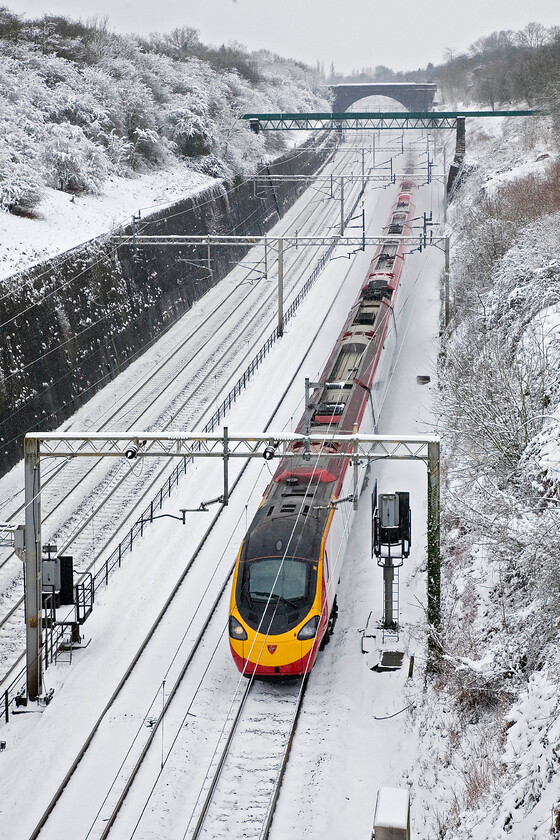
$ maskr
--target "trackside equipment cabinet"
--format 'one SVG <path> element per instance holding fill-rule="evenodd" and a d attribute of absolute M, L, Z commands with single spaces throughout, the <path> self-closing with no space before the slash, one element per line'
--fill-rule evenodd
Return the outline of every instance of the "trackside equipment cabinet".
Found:
<path fill-rule="evenodd" d="M 372 840 L 410 840 L 410 799 L 408 789 L 384 787 L 378 790 L 372 836 Z"/>
<path fill-rule="evenodd" d="M 401 560 L 408 557 L 410 552 L 411 526 L 409 499 L 409 493 L 402 491 L 390 494 L 379 494 L 373 516 L 373 550 L 376 557 L 384 559 L 379 565 L 400 565 L 400 563 L 387 563 L 387 559 L 392 560 Z"/>

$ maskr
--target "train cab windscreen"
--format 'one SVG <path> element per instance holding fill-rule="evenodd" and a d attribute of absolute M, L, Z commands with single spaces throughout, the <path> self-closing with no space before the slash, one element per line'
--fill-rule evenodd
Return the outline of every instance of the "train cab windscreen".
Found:
<path fill-rule="evenodd" d="M 248 565 L 247 595 L 252 600 L 267 600 L 272 597 L 288 601 L 295 601 L 305 597 L 307 592 L 309 572 L 309 564 L 290 558 L 266 558 L 258 561 L 254 561 Z"/>
<path fill-rule="evenodd" d="M 279 634 L 284 633 L 296 626 L 307 614 L 314 599 L 317 576 L 317 564 L 311 561 L 289 557 L 264 557 L 241 563 L 237 592 L 237 603 L 239 611 L 249 625 L 263 633 Z"/>

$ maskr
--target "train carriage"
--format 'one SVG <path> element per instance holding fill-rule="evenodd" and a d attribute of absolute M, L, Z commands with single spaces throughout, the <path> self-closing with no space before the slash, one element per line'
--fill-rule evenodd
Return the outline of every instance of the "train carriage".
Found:
<path fill-rule="evenodd" d="M 353 506 L 350 502 L 355 480 L 348 461 L 334 457 L 337 444 L 311 445 L 309 452 L 298 442 L 290 447 L 293 458 L 282 458 L 243 541 L 236 563 L 230 603 L 229 640 L 234 662 L 244 675 L 279 677 L 306 674 L 312 669 L 318 651 L 330 637 L 337 615 L 336 590 L 353 516 Z M 388 386 L 397 344 L 396 313 L 407 241 L 395 237 L 409 234 L 414 213 L 413 184 L 404 181 L 385 230 L 387 237 L 378 246 L 362 287 L 310 400 L 308 409 L 298 424 L 297 432 L 352 433 L 355 427 L 365 433 L 373 431 Z"/>

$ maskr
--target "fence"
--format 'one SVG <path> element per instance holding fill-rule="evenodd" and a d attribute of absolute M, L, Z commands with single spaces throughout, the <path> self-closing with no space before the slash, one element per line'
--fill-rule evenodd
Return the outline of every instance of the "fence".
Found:
<path fill-rule="evenodd" d="M 120 568 L 124 554 L 132 551 L 135 539 L 143 536 L 144 526 L 152 520 L 155 510 L 161 509 L 165 500 L 171 497 L 173 489 L 178 486 L 180 477 L 186 473 L 189 457 L 180 460 L 158 492 L 153 498 L 127 534 L 92 577 L 92 603 L 98 589 L 108 584 L 111 573 L 115 568 Z M 276 328 L 258 351 L 238 380 L 204 427 L 202 431 L 206 433 L 213 432 L 222 422 L 227 412 L 232 407 L 279 338 Z M 285 312 L 284 318 L 285 324 L 292 318 L 331 258 L 334 247 L 332 243 L 320 258 L 300 291 Z M 16 703 L 16 696 L 21 693 L 21 687 L 25 674 L 25 667 L 12 681 L 4 693 L 5 721 L 9 720 L 9 707 Z M 55 624 L 49 631 L 50 640 L 43 648 L 46 668 L 48 652 L 56 651 L 68 629 Z M 352 215 L 363 193 L 362 188 L 348 216 Z M 78 587 L 83 582 L 79 580 Z"/>

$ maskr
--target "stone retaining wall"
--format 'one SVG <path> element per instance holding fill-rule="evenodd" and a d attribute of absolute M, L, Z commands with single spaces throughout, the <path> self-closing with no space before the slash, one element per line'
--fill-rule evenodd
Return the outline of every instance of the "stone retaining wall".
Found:
<path fill-rule="evenodd" d="M 220 281 L 247 250 L 243 248 L 213 248 L 211 275 L 206 266 L 206 248 L 188 247 L 115 248 L 108 237 L 101 237 L 31 268 L 19 275 L 0 282 L 0 323 L 4 324 L 0 350 L 0 475 L 4 473 L 22 457 L 25 432 L 54 430 L 177 321 L 208 288 Z M 216 234 L 254 235 L 266 233 L 306 187 L 298 182 L 267 183 L 243 180 L 238 183 L 216 185 L 136 223 L 136 231 L 145 235 Z M 328 146 L 317 147 L 316 139 L 306 147 L 262 169 L 260 174 L 309 174 L 315 172 L 332 153 Z M 132 225 L 122 231 L 131 236 Z"/>

